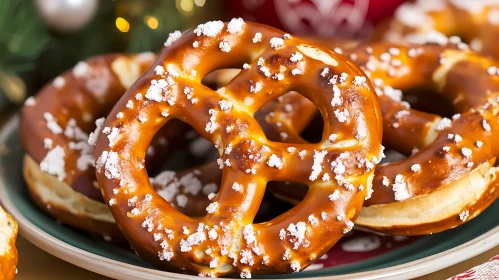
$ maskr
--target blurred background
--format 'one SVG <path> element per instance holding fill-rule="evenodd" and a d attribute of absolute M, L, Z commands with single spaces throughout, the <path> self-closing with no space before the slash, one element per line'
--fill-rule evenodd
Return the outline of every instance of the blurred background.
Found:
<path fill-rule="evenodd" d="M 373 26 L 390 17 L 397 6 L 405 0 L 155 0 L 0 0 L 0 112 L 13 110 L 49 80 L 75 65 L 79 61 L 94 55 L 115 52 L 131 52 L 156 51 L 160 50 L 169 33 L 175 30 L 185 30 L 205 21 L 218 19 L 227 20 L 233 17 L 238 17 L 271 25 L 293 34 L 324 38 L 332 37 L 359 38 L 368 38 L 372 34 Z"/>

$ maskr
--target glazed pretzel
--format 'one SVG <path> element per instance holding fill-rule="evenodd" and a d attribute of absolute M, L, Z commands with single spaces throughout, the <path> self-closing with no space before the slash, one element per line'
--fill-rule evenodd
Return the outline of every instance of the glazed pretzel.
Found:
<path fill-rule="evenodd" d="M 28 99 L 21 113 L 21 139 L 27 152 L 24 162 L 24 173 L 31 195 L 40 208 L 67 224 L 92 232 L 96 232 L 106 239 L 123 239 L 107 207 L 103 202 L 100 191 L 97 186 L 93 164 L 92 148 L 88 143 L 89 137 L 94 140 L 97 135 L 91 136 L 96 126 L 102 125 L 103 119 L 97 120 L 107 114 L 129 86 L 151 65 L 156 56 L 150 52 L 136 55 L 122 55 L 114 54 L 94 57 L 79 63 L 73 68 L 55 79 L 41 90 L 36 96 Z M 154 140 L 148 152 L 148 166 L 158 166 L 159 160 L 166 157 L 172 151 L 185 143 L 184 135 L 189 127 L 179 122 L 172 122 L 164 128 Z"/>
<path fill-rule="evenodd" d="M 193 168 L 176 172 L 169 170 L 165 170 L 150 180 L 157 193 L 182 212 L 192 217 L 197 217 L 205 215 L 207 206 L 211 203 L 208 197 L 211 193 L 217 193 L 222 179 L 222 173 L 217 163 L 213 161 L 196 168 Z M 296 137 L 303 128 L 308 125 L 316 113 L 316 108 L 314 104 L 296 92 L 289 92 L 283 96 L 271 101 L 265 105 L 255 113 L 255 118 L 262 127 L 268 139 L 293 143 L 307 143 L 302 138 Z"/>
<path fill-rule="evenodd" d="M 242 277 L 250 277 L 252 273 L 285 273 L 302 270 L 321 256 L 346 232 L 350 230 L 370 186 L 371 170 L 358 162 L 376 162 L 380 151 L 381 123 L 372 87 L 359 69 L 340 56 L 311 43 L 259 24 L 245 23 L 240 19 L 234 19 L 228 24 L 219 21 L 206 23 L 182 35 L 178 32 L 171 35 L 154 68 L 146 72 L 126 93 L 106 119 L 104 127 L 119 129 L 119 134 L 112 143 L 101 133 L 94 150 L 99 184 L 114 216 L 133 248 L 143 259 L 160 268 L 173 268 L 195 272 L 207 276 L 217 276 L 239 271 Z M 146 149 L 155 133 L 171 118 L 178 118 L 188 123 L 219 149 L 223 177 L 220 190 L 211 200 L 205 217 L 194 219 L 184 216 L 157 195 L 150 186 L 146 171 L 141 167 Z M 339 145 L 329 145 L 325 139 L 317 144 L 293 145 L 269 141 L 252 115 L 259 107 L 291 90 L 297 90 L 318 106 L 325 116 L 325 135 L 337 132 Z M 253 219 L 259 206 L 268 181 L 294 181 L 309 184 L 312 189 L 302 203 L 286 213 L 266 223 L 252 224 Z M 226 86 L 215 92 L 201 85 L 201 78 L 216 69 L 237 67 L 244 64 L 244 70 Z M 328 81 L 331 75 L 342 75 L 337 86 L 343 102 L 330 106 L 334 93 Z M 134 99 L 137 94 L 144 96 L 141 100 Z"/>
<path fill-rule="evenodd" d="M 440 131 L 438 127 L 446 124 L 449 120 L 436 115 L 410 109 L 407 102 L 402 102 L 401 91 L 392 87 L 407 89 L 423 86 L 427 86 L 441 92 L 452 103 L 458 112 L 465 113 L 471 109 L 487 106 L 487 99 L 495 99 L 495 76 L 489 77 L 497 70 L 495 62 L 468 52 L 468 46 L 453 38 L 449 39 L 441 37 L 438 41 L 451 44 L 445 47 L 429 46 L 418 46 L 406 47 L 395 44 L 377 44 L 352 50 L 346 50 L 345 55 L 355 59 L 376 83 L 380 99 L 384 122 L 383 144 L 409 155 L 432 144 L 428 149 L 434 151 L 438 145 L 435 140 Z M 497 169 L 488 167 L 494 164 L 496 152 L 485 147 L 482 154 L 469 164 L 461 154 L 461 161 L 454 160 L 449 166 L 441 164 L 431 164 L 432 175 L 437 170 L 443 170 L 436 176 L 421 176 L 420 172 L 413 173 L 412 170 L 423 170 L 424 165 L 419 162 L 436 162 L 427 156 L 417 155 L 404 161 L 377 167 L 374 185 L 374 195 L 365 205 L 380 205 L 371 207 L 364 207 L 357 225 L 388 233 L 403 235 L 415 235 L 433 233 L 454 227 L 470 220 L 487 208 L 497 198 L 495 174 Z M 267 136 L 271 139 L 294 143 L 307 143 L 300 135 L 316 109 L 314 105 L 298 94 L 288 93 L 282 100 L 265 108 L 257 118 Z M 455 86 L 448 88 L 440 87 L 446 76 L 434 76 L 443 71 L 439 63 L 445 63 L 445 54 L 455 49 L 459 61 L 469 59 L 476 71 L 482 74 L 479 82 L 471 82 L 463 78 L 457 82 L 452 81 Z M 308 190 L 299 186 L 292 187 L 282 184 L 273 184 L 272 193 L 282 199 L 297 203 L 305 196 Z M 477 196 L 467 195 L 450 207 L 434 202 L 445 195 L 452 197 L 462 189 L 458 188 L 469 179 Z M 495 122 L 493 113 L 481 110 L 481 115 L 491 126 Z M 453 72 L 471 73 L 470 65 L 460 65 L 453 68 Z M 365 58 L 371 52 L 378 50 L 378 57 Z M 457 132 L 458 139 L 473 132 Z M 456 100 L 454 95 L 463 90 L 463 96 Z M 213 165 L 208 173 L 215 174 L 216 169 Z M 402 51 L 407 51 L 406 56 L 399 57 Z M 451 61 L 445 66 L 454 67 Z M 487 141 L 477 140 L 482 145 Z M 464 122 L 471 117 L 458 120 Z M 433 196 L 423 196 L 434 192 Z M 416 70 L 421 66 L 424 71 Z M 395 203 L 397 199 L 405 201 Z M 415 217 L 410 220 L 403 217 Z M 405 73 L 397 78 L 400 72 Z M 479 117 L 475 111 L 475 119 Z M 471 148 L 479 146 L 475 143 Z M 409 65 L 405 62 L 412 61 Z"/>
<path fill-rule="evenodd" d="M 437 232 L 454 227 L 474 218 L 490 205 L 499 195 L 497 176 L 499 171 L 494 165 L 499 151 L 493 142 L 499 131 L 498 115 L 499 79 L 497 72 L 498 61 L 478 55 L 458 41 L 441 39 L 439 44 L 406 47 L 387 43 L 373 45 L 372 49 L 360 48 L 351 51 L 359 56 L 357 62 L 374 82 L 380 98 L 384 122 L 384 132 L 387 145 L 406 151 L 412 148 L 412 155 L 403 161 L 377 166 L 373 183 L 374 194 L 366 203 L 359 219 L 359 225 L 397 234 L 425 234 Z M 458 113 L 450 119 L 408 108 L 406 102 L 401 102 L 400 89 L 405 90 L 419 86 L 427 86 L 449 101 Z M 400 141 L 406 135 L 412 135 L 412 140 Z"/>
<path fill-rule="evenodd" d="M 90 152 L 92 148 L 87 142 L 89 134 L 102 124 L 103 119 L 97 119 L 107 113 L 125 91 L 153 61 L 156 56 L 148 52 L 137 56 L 107 55 L 91 58 L 79 63 L 76 67 L 56 78 L 47 85 L 34 97 L 28 99 L 21 113 L 21 138 L 27 151 L 24 161 L 23 172 L 33 200 L 40 208 L 64 223 L 100 235 L 106 240 L 121 242 L 123 238 L 112 217 L 95 183 L 95 169 L 90 164 L 92 160 Z M 150 180 L 152 184 L 159 194 L 182 212 L 190 216 L 203 216 L 209 203 L 207 195 L 218 190 L 221 175 L 215 163 L 214 172 L 207 172 L 205 167 L 177 172 L 165 171 Z M 147 166 L 154 167 L 160 166 L 160 160 L 168 157 L 170 152 L 189 142 L 184 136 L 188 127 L 178 122 L 170 122 L 154 139 L 147 153 Z M 46 156 L 58 145 L 64 150 L 64 168 L 57 169 L 56 163 Z M 52 168 L 47 170 L 40 167 L 41 162 L 51 163 Z M 55 133 L 51 130 L 57 131 L 58 126 L 62 133 Z M 58 178 L 58 174 L 65 174 L 64 178 Z M 269 111 L 272 104 L 264 106 Z"/>
<path fill-rule="evenodd" d="M 1 235 L 0 240 L 0 279 L 5 280 L 10 280 L 14 279 L 17 272 L 18 252 L 15 243 L 17 238 L 18 228 L 16 221 L 7 213 L 0 206 L 0 231 Z"/>
<path fill-rule="evenodd" d="M 492 203 L 498 196 L 496 175 L 498 171 L 494 165 L 498 151 L 492 144 L 497 128 L 497 104 L 499 81 L 497 74 L 497 61 L 480 56 L 468 50 L 464 44 L 404 46 L 390 43 L 378 43 L 347 51 L 346 55 L 355 54 L 356 61 L 373 81 L 381 104 L 384 126 L 383 143 L 403 153 L 414 154 L 405 160 L 377 166 L 373 183 L 374 194 L 367 201 L 357 221 L 357 225 L 388 233 L 403 235 L 412 235 L 433 233 L 454 227 L 474 218 Z M 407 102 L 403 102 L 401 89 L 405 90 L 421 86 L 432 88 L 451 103 L 459 114 L 450 119 L 412 109 Z M 272 190 L 278 197 L 296 202 L 306 194 L 306 189 L 294 190 L 285 185 Z M 277 126 L 274 119 L 267 115 L 266 129 L 293 134 L 300 130 L 286 124 Z M 314 107 L 304 103 L 300 111 L 313 111 Z M 283 113 L 285 104 L 281 104 L 275 111 Z M 297 133 L 291 137 L 300 137 Z"/>
<path fill-rule="evenodd" d="M 427 36 L 433 37 L 436 31 L 448 36 L 459 35 L 464 41 L 469 42 L 473 49 L 495 57 L 499 57 L 499 51 L 497 47 L 497 37 L 499 34 L 499 2 L 495 1 L 481 0 L 474 1 L 460 0 L 439 0 L 435 1 L 417 0 L 418 1 L 404 3 L 395 11 L 394 18 L 388 23 L 387 27 L 381 25 L 378 29 L 381 39 L 393 42 L 402 42 L 421 43 L 425 41 Z"/>

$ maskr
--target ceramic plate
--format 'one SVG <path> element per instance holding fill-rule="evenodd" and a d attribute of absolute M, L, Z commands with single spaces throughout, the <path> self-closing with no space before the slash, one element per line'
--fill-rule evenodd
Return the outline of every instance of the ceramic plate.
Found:
<path fill-rule="evenodd" d="M 375 236 L 364 233 L 355 233 L 345 238 L 310 270 L 294 274 L 277 276 L 277 278 L 338 279 L 404 279 L 416 277 L 439 270 L 470 258 L 498 245 L 499 241 L 499 202 L 496 202 L 477 218 L 462 226 L 442 233 L 411 239 Z M 3 205 L 19 223 L 21 235 L 45 251 L 73 264 L 109 277 L 121 279 L 190 279 L 198 277 L 155 270 L 132 252 L 94 239 L 83 233 L 58 223 L 38 210 L 29 198 L 22 174 L 22 160 L 24 152 L 20 144 L 18 133 L 18 120 L 15 116 L 4 127 L 0 133 L 0 199 Z"/>

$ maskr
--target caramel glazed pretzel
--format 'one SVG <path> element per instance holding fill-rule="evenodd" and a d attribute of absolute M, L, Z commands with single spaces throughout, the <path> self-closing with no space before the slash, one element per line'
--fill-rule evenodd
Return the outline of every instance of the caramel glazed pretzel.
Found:
<path fill-rule="evenodd" d="M 73 68 L 59 76 L 42 88 L 36 96 L 27 99 L 21 113 L 20 129 L 22 142 L 26 152 L 23 169 L 24 175 L 32 198 L 38 206 L 52 216 L 66 224 L 98 235 L 109 241 L 122 242 L 124 239 L 103 199 L 96 182 L 91 146 L 86 142 L 95 143 L 95 137 L 92 133 L 95 129 L 94 123 L 102 125 L 105 120 L 101 116 L 106 116 L 125 91 L 152 63 L 156 57 L 152 52 L 134 55 L 112 54 L 93 57 L 79 63 Z M 177 120 L 166 125 L 152 142 L 147 154 L 147 165 L 154 168 L 160 166 L 158 162 L 168 156 L 171 152 L 188 142 L 184 137 L 189 127 Z M 194 206 L 189 205 L 181 209 L 187 213 L 199 211 Z M 160 178 L 153 181 L 155 189 L 161 192 L 162 187 Z M 186 182 L 187 177 L 178 184 Z"/>
<path fill-rule="evenodd" d="M 357 226 L 385 233 L 401 235 L 417 235 L 435 233 L 460 225 L 476 217 L 490 205 L 499 195 L 496 178 L 498 170 L 495 166 L 497 151 L 492 143 L 497 127 L 498 69 L 499 61 L 476 55 L 458 37 L 431 36 L 427 37 L 429 45 L 403 45 L 391 43 L 378 43 L 358 47 L 351 50 L 337 50 L 354 60 L 374 82 L 381 104 L 384 128 L 383 143 L 389 147 L 411 156 L 405 160 L 377 166 L 373 183 L 374 194 L 366 202 L 356 222 Z M 269 138 L 292 143 L 307 143 L 300 134 L 310 121 L 316 109 L 307 99 L 295 93 L 288 93 L 268 111 L 263 112 L 259 121 Z M 402 90 L 423 87 L 432 88 L 450 102 L 458 113 L 450 119 L 412 109 L 408 103 L 402 101 Z M 296 204 L 306 195 L 307 189 L 300 186 L 291 186 L 283 184 L 274 184 L 270 191 L 279 198 Z M 331 134 L 329 139 L 335 144 L 337 135 Z M 212 174 L 216 171 L 216 167 L 204 168 Z M 333 77 L 330 82 L 333 86 L 340 77 Z M 420 99 L 429 98 L 423 95 Z"/>
<path fill-rule="evenodd" d="M 470 42 L 471 49 L 499 58 L 499 48 L 497 48 L 497 40 L 499 33 L 499 1 L 495 0 L 478 0 L 474 1 L 462 0 L 435 0 L 431 1 L 423 0 L 407 2 L 397 8 L 394 14 L 394 18 L 386 25 L 381 24 L 377 31 L 379 39 L 387 41 L 396 42 L 424 43 L 428 35 L 434 35 L 438 32 L 447 36 L 458 35 L 465 41 Z"/>
<path fill-rule="evenodd" d="M 22 111 L 20 124 L 21 140 L 26 151 L 24 161 L 23 172 L 31 197 L 39 208 L 63 223 L 88 232 L 109 241 L 122 244 L 124 239 L 102 197 L 96 181 L 91 151 L 96 139 L 93 131 L 101 129 L 106 116 L 126 90 L 152 63 L 156 57 L 152 52 L 134 55 L 110 54 L 93 57 L 81 62 L 46 85 L 33 97 L 28 98 Z M 203 216 L 209 203 L 207 195 L 218 190 L 222 174 L 216 164 L 193 169 L 188 169 L 177 172 L 166 170 L 150 179 L 155 190 L 181 212 L 190 216 Z M 172 151 L 181 148 L 190 142 L 186 137 L 191 132 L 190 127 L 177 120 L 173 120 L 163 127 L 153 140 L 146 154 L 146 165 L 149 171 L 155 171 L 161 166 L 160 161 L 170 156 Z M 262 107 L 255 118 L 260 119 L 274 110 L 278 103 L 272 102 Z M 115 132 L 110 130 L 106 131 L 112 138 Z M 310 102 L 303 97 L 302 102 Z"/>
<path fill-rule="evenodd" d="M 18 230 L 18 226 L 16 222 L 4 209 L 0 207 L 0 274 L 0 279 L 5 280 L 9 280 L 14 279 L 17 272 L 18 252 L 15 244 L 16 242 Z"/>
<path fill-rule="evenodd" d="M 117 136 L 110 139 L 106 134 L 99 134 L 94 152 L 99 185 L 115 219 L 135 251 L 144 259 L 159 268 L 185 270 L 205 276 L 217 276 L 237 272 L 244 278 L 250 278 L 252 273 L 286 273 L 302 270 L 319 258 L 345 233 L 351 229 L 371 185 L 373 167 L 381 152 L 381 118 L 373 87 L 359 68 L 335 53 L 275 29 L 253 23 L 246 23 L 241 19 L 233 19 L 229 24 L 213 20 L 183 34 L 177 32 L 171 34 L 164 49 L 155 63 L 123 96 L 106 119 L 104 129 L 118 129 Z M 143 167 L 145 152 L 154 134 L 171 118 L 178 118 L 186 122 L 218 148 L 223 175 L 220 191 L 212 197 L 205 216 L 198 219 L 189 218 L 176 210 L 151 188 L 147 174 Z M 324 136 L 335 132 L 339 135 L 337 144 L 331 144 L 325 139 L 319 143 L 291 145 L 267 140 L 259 125 L 252 116 L 259 107 L 291 90 L 297 90 L 319 107 L 325 118 Z M 251 223 L 260 205 L 268 181 L 291 181 L 309 184 L 311 189 L 302 202 L 286 213 L 268 222 L 257 224 Z M 245 69 L 227 85 L 215 92 L 203 86 L 200 81 L 206 74 L 221 68 L 241 67 Z M 325 70 L 343 77 L 338 86 L 344 97 L 342 104 L 329 105 L 334 93 L 328 78 L 321 75 Z M 320 174 L 331 177 L 329 181 L 316 180 Z M 144 96 L 139 101 L 137 95 Z"/>
<path fill-rule="evenodd" d="M 477 216 L 491 204 L 499 195 L 497 178 L 498 170 L 495 163 L 498 152 L 493 142 L 498 128 L 498 104 L 499 74 L 496 60 L 477 55 L 456 37 L 433 37 L 431 45 L 404 45 L 389 43 L 378 43 L 360 47 L 344 52 L 363 69 L 373 82 L 379 97 L 383 115 L 384 128 L 383 143 L 388 146 L 411 156 L 401 161 L 376 166 L 372 196 L 366 202 L 355 225 L 381 232 L 402 235 L 414 235 L 434 233 L 454 227 L 468 221 Z M 402 90 L 421 87 L 432 88 L 451 103 L 458 113 L 450 119 L 412 109 L 407 102 L 402 101 Z M 287 118 L 296 118 L 293 111 L 306 116 L 316 109 L 309 103 L 294 101 L 293 110 L 285 110 L 286 103 L 282 103 L 273 114 L 267 115 L 265 127 L 278 135 L 283 135 L 295 141 L 305 142 L 299 135 L 304 126 L 303 121 L 294 126 L 287 122 L 278 122 L 284 112 Z M 287 186 L 279 186 L 272 191 L 280 198 L 296 203 L 305 195 L 306 189 L 291 188 Z M 336 136 L 331 135 L 331 142 L 335 142 Z M 294 95 L 295 100 L 303 97 Z"/>

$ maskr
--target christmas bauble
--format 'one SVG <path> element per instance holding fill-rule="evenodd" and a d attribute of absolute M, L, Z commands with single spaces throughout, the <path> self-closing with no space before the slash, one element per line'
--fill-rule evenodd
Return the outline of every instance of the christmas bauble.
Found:
<path fill-rule="evenodd" d="M 92 20 L 98 8 L 99 0 L 36 0 L 36 5 L 40 13 L 43 18 L 51 28 L 60 32 L 69 32 L 81 30 L 83 28 Z"/>
<path fill-rule="evenodd" d="M 283 29 L 291 33 L 309 36 L 332 37 L 363 38 L 368 37 L 373 30 L 373 26 L 392 15 L 396 7 L 407 0 L 225 0 L 225 4 L 229 17 L 242 17 L 247 20 L 255 21 L 274 26 L 278 28 Z"/>

